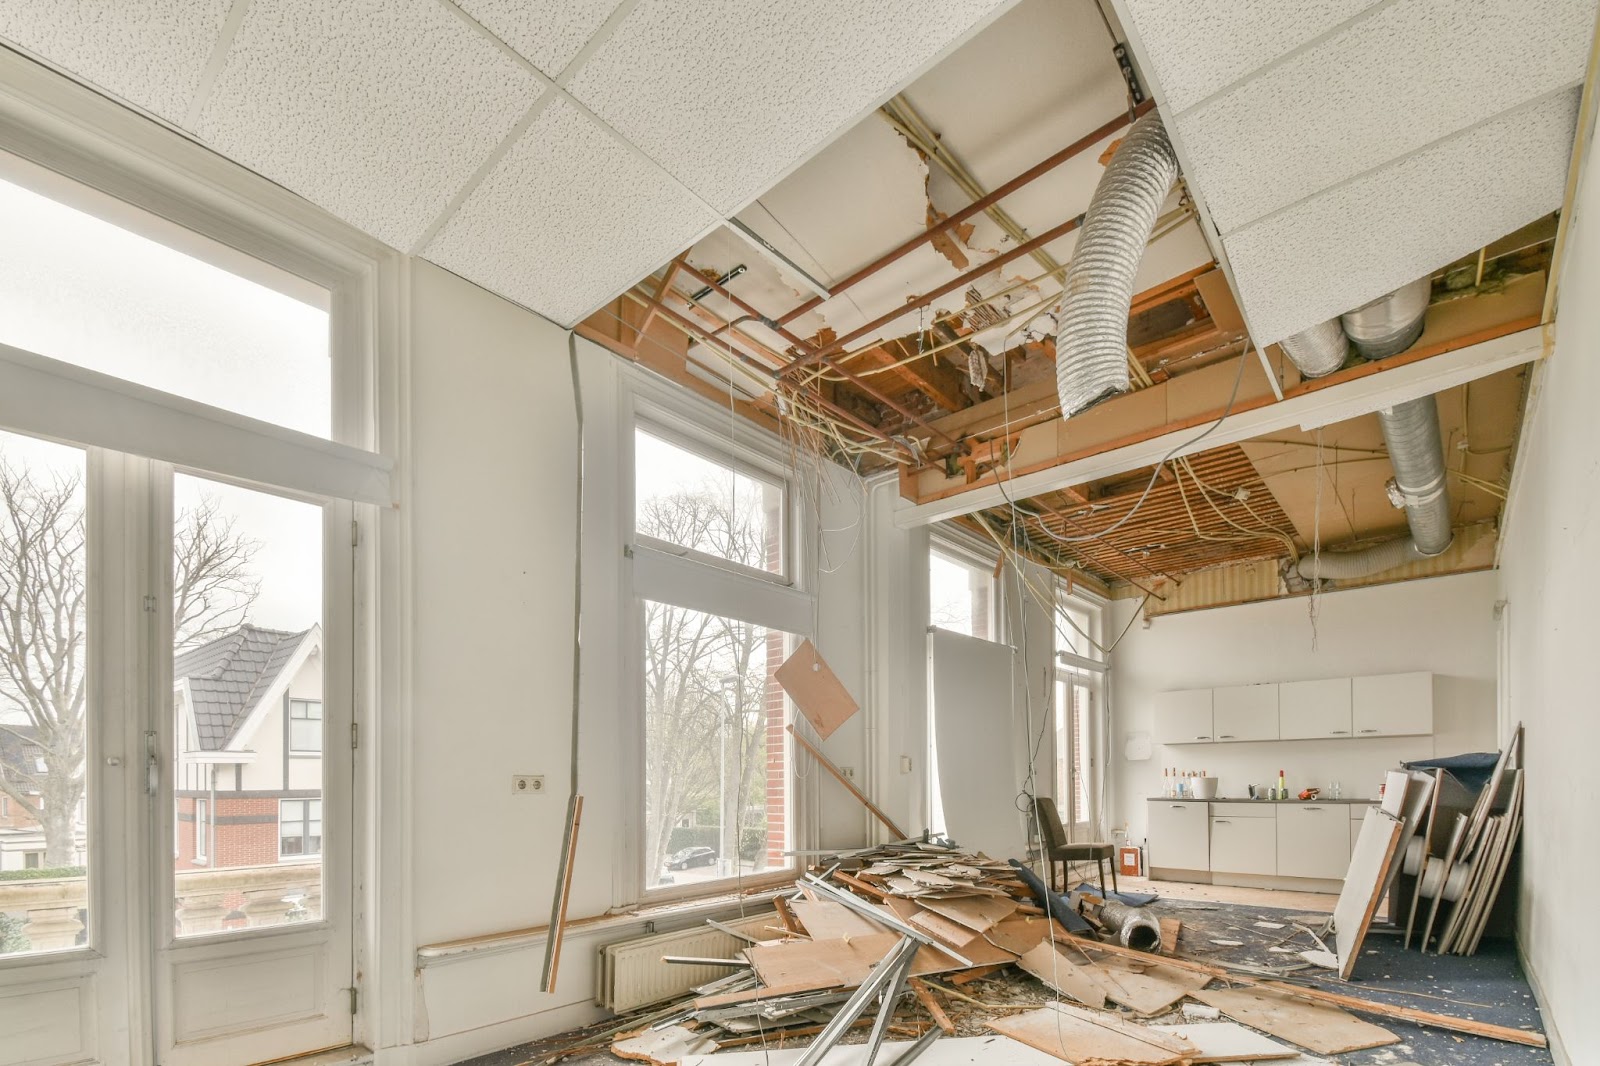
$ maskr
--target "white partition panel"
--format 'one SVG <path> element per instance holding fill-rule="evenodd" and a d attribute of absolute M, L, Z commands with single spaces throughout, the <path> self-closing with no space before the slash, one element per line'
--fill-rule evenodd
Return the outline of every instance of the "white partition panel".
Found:
<path fill-rule="evenodd" d="M 929 637 L 930 693 L 937 760 L 938 792 L 943 808 L 945 831 L 964 848 L 980 850 L 995 859 L 1022 858 L 1027 844 L 1026 820 L 1016 800 L 1024 784 L 1027 761 L 1027 725 L 1030 719 L 1023 668 L 1018 656 L 1010 646 L 933 628 Z M 1047 707 L 1030 708 L 1034 729 L 1045 719 Z"/>

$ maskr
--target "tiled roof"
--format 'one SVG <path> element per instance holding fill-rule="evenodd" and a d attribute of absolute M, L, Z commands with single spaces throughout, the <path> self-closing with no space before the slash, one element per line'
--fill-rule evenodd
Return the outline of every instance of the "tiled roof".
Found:
<path fill-rule="evenodd" d="M 31 724 L 15 722 L 0 723 L 0 774 L 8 777 L 15 782 L 26 783 L 26 779 L 19 775 L 30 775 L 36 780 L 41 777 L 35 760 L 43 754 L 43 750 L 37 741 L 38 729 Z"/>
<path fill-rule="evenodd" d="M 175 682 L 188 681 L 192 711 L 201 750 L 223 751 L 256 704 L 271 687 L 309 630 L 292 633 L 245 625 L 211 642 L 180 653 L 174 663 Z"/>

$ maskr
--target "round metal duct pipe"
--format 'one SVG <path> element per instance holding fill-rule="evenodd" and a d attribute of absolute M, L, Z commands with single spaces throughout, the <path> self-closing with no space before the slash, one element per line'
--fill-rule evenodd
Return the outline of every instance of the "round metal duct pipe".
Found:
<path fill-rule="evenodd" d="M 1285 354 L 1306 379 L 1324 376 L 1340 368 L 1348 357 L 1350 344 L 1339 319 L 1334 318 L 1310 327 L 1279 342 Z"/>
<path fill-rule="evenodd" d="M 1087 210 L 1065 279 L 1057 316 L 1056 356 L 1059 399 L 1064 418 L 1069 418 L 1103 400 L 1129 390 L 1127 327 L 1137 268 L 1162 205 L 1178 176 L 1178 162 L 1158 113 L 1153 110 L 1134 123 L 1105 170 Z"/>
<path fill-rule="evenodd" d="M 1340 316 L 1344 332 L 1359 353 L 1370 360 L 1382 359 L 1402 352 L 1412 346 L 1423 331 L 1426 311 L 1431 293 L 1431 278 L 1426 276 Z"/>

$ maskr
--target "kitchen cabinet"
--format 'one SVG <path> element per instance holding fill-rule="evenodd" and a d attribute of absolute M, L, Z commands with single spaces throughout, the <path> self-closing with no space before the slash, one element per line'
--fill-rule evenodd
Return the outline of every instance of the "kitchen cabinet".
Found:
<path fill-rule="evenodd" d="M 1318 680 L 1285 682 L 1278 685 L 1279 721 L 1279 738 L 1284 739 L 1320 739 L 1350 737 L 1352 733 L 1352 682 L 1349 677 Z"/>
<path fill-rule="evenodd" d="M 1210 868 L 1209 829 L 1209 804 L 1203 801 L 1150 800 L 1148 810 L 1149 866 L 1159 868 L 1203 871 Z"/>
<path fill-rule="evenodd" d="M 1349 864 L 1351 820 L 1346 805 L 1321 804 L 1314 802 L 1278 805 L 1276 822 L 1277 844 L 1276 871 L 1278 875 L 1339 880 L 1344 877 Z"/>
<path fill-rule="evenodd" d="M 1279 740 L 1279 684 L 1271 683 L 1213 688 L 1213 739 L 1218 742 L 1272 740 Z"/>
<path fill-rule="evenodd" d="M 1213 871 L 1271 876 L 1277 874 L 1277 823 L 1274 811 L 1264 803 L 1211 804 L 1210 835 L 1210 867 Z"/>
<path fill-rule="evenodd" d="M 1213 693 L 1211 689 L 1197 689 L 1163 692 L 1156 694 L 1155 707 L 1156 736 L 1160 742 L 1172 744 L 1187 743 L 1208 743 L 1213 741 Z"/>
<path fill-rule="evenodd" d="M 1428 672 L 1405 673 L 1359 677 L 1353 678 L 1352 697 L 1352 717 L 1353 735 L 1360 737 L 1426 735 L 1433 733 L 1433 675 Z"/>
<path fill-rule="evenodd" d="M 1349 836 L 1350 840 L 1349 850 L 1351 858 L 1353 859 L 1362 823 L 1368 810 L 1373 809 L 1378 805 L 1351 804 L 1349 808 L 1350 824 Z"/>

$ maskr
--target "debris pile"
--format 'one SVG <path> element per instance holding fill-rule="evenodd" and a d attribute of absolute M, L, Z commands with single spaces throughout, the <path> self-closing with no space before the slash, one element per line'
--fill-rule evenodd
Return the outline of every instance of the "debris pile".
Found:
<path fill-rule="evenodd" d="M 1335 1054 L 1398 1042 L 1398 1036 L 1349 1012 L 1353 1011 L 1542 1047 L 1542 1035 L 1248 975 L 1181 954 L 1179 922 L 1144 918 L 1129 899 L 1104 899 L 1086 886 L 1067 896 L 1053 896 L 1024 868 L 933 842 L 911 841 L 837 856 L 814 868 L 778 899 L 758 935 L 713 923 L 745 944 L 735 957 L 714 960 L 665 958 L 663 962 L 726 966 L 729 974 L 613 1027 L 606 1037 L 614 1054 L 634 1061 L 725 1066 L 833 1063 L 906 1065 L 938 1041 L 951 1062 L 1139 1064 L 1149 1066 L 1296 1058 L 1302 1051 Z M 596 1035 L 541 1062 L 599 1046 Z"/>

